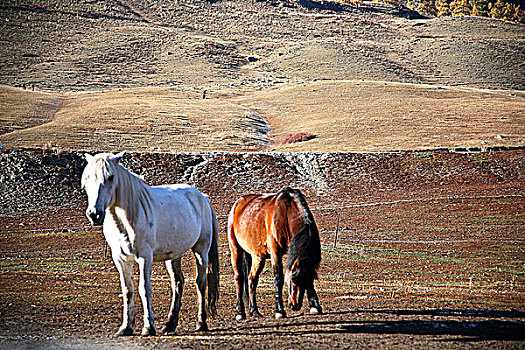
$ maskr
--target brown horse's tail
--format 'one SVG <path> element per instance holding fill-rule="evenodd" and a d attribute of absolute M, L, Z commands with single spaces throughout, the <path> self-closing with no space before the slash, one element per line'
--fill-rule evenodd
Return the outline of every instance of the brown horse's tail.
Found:
<path fill-rule="evenodd" d="M 248 277 L 251 269 L 252 263 L 252 258 L 250 254 L 245 251 L 244 252 L 243 257 L 242 270 L 243 280 L 242 282 L 244 286 L 243 291 L 243 298 L 246 305 L 249 305 L 249 290 Z"/>
<path fill-rule="evenodd" d="M 210 248 L 208 255 L 208 269 L 207 273 L 208 295 L 208 302 L 207 309 L 210 316 L 216 316 L 216 303 L 219 297 L 219 263 L 218 240 L 218 234 L 219 230 L 218 223 L 215 211 L 211 206 L 213 225 L 212 240 Z"/>

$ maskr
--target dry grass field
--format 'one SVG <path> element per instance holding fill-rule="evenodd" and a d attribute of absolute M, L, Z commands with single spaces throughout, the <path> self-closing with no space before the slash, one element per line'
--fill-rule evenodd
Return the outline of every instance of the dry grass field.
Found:
<path fill-rule="evenodd" d="M 509 146 L 525 146 L 525 94 L 520 91 L 486 91 L 435 86 L 365 81 L 321 81 L 315 83 L 293 86 L 262 94 L 246 99 L 244 103 L 257 111 L 270 121 L 273 131 L 270 136 L 273 149 L 283 151 L 386 151 L 443 148 Z M 303 131 L 312 133 L 318 137 L 305 143 L 279 145 L 283 134 Z"/>
<path fill-rule="evenodd" d="M 257 150 L 328 151 L 385 151 L 406 149 L 511 146 L 523 146 L 524 104 L 523 63 L 525 59 L 525 29 L 520 24 L 473 17 L 425 18 L 403 7 L 370 2 L 357 5 L 326 2 L 299 2 L 280 0 L 258 2 L 181 0 L 175 5 L 166 0 L 157 1 L 154 5 L 141 0 L 91 2 L 22 0 L 10 0 L 0 7 L 1 22 L 0 55 L 2 62 L 0 81 L 0 140 L 6 147 L 42 147 L 60 149 L 78 149 L 156 151 L 249 151 Z M 285 134 L 302 131 L 316 134 L 316 138 L 308 142 L 282 146 L 280 142 Z M 34 93 L 13 87 L 35 88 Z"/>
<path fill-rule="evenodd" d="M 6 86 L 0 87 L 0 134 L 3 134 L 30 128 L 52 121 L 54 115 L 59 108 L 61 99 L 56 94 L 42 93 L 37 93 Z"/>
<path fill-rule="evenodd" d="M 136 88 L 132 89 L 87 93 L 48 94 L 49 98 L 61 99 L 60 108 L 53 115 L 52 121 L 42 118 L 40 125 L 1 136 L 0 139 L 5 147 L 29 147 L 67 149 L 104 150 L 180 151 L 255 150 L 254 146 L 244 141 L 251 136 L 249 128 L 242 128 L 242 121 L 250 112 L 225 100 L 215 99 L 204 100 L 199 96 L 170 89 L 152 88 Z M 32 104 L 38 104 L 40 100 L 34 100 Z M 43 94 L 34 95 L 39 99 Z"/>
<path fill-rule="evenodd" d="M 188 91 L 156 87 L 112 90 L 103 92 L 48 94 L 17 91 L 24 99 L 14 99 L 0 106 L 2 114 L 14 113 L 8 120 L 21 122 L 12 133 L 0 135 L 0 140 L 5 147 L 29 147 L 61 149 L 155 151 L 248 151 L 252 150 L 301 151 L 382 151 L 466 148 L 512 147 L 525 145 L 525 94 L 521 91 L 497 91 L 369 81 L 320 81 L 311 83 L 293 84 L 279 88 L 257 92 L 242 92 L 234 90 L 206 90 L 206 99 L 202 98 L 203 91 Z M 317 137 L 307 142 L 281 145 L 284 134 L 308 131 Z M 39 118 L 26 118 L 28 106 L 34 106 L 33 111 L 43 110 Z M 4 95 L 16 91 L 10 88 L 0 88 Z M 28 119 L 35 125 L 27 128 Z"/>

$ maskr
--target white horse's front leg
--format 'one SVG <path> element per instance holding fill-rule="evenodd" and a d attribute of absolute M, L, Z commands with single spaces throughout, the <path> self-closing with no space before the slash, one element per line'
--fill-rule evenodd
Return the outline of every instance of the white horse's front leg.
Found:
<path fill-rule="evenodd" d="M 114 262 L 119 272 L 123 299 L 123 318 L 122 325 L 114 336 L 124 336 L 133 335 L 133 326 L 135 318 L 135 309 L 133 295 L 133 284 L 132 277 L 133 263 L 114 257 Z"/>
<path fill-rule="evenodd" d="M 153 313 L 151 305 L 151 279 L 152 265 L 153 259 L 151 254 L 147 254 L 147 257 L 139 257 L 137 260 L 140 270 L 139 293 L 141 297 L 144 311 L 144 326 L 141 335 L 143 336 L 156 335 L 156 330 L 154 326 L 154 320 Z"/>

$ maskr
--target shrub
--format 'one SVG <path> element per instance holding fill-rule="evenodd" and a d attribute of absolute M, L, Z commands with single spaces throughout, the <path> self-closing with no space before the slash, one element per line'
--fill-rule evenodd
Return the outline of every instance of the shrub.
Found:
<path fill-rule="evenodd" d="M 307 141 L 316 137 L 316 135 L 310 133 L 304 132 L 299 132 L 295 133 L 292 133 L 286 134 L 281 142 L 281 144 L 293 143 L 298 142 Z"/>

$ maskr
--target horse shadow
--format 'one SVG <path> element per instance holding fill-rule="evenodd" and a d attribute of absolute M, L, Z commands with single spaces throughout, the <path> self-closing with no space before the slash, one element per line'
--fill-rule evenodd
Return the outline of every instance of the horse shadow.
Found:
<path fill-rule="evenodd" d="M 443 341 L 451 340 L 458 341 L 476 341 L 499 340 L 525 340 L 525 322 L 521 321 L 514 321 L 490 318 L 482 320 L 395 320 L 383 321 L 373 321 L 361 322 L 354 324 L 345 324 L 341 326 L 343 333 L 380 334 L 398 334 L 426 336 L 449 336 L 454 338 L 443 339 Z M 422 313 L 416 313 L 413 315 L 422 315 Z M 406 310 L 403 314 L 407 315 Z"/>
<path fill-rule="evenodd" d="M 299 336 L 311 333 L 320 334 L 365 334 L 388 335 L 445 336 L 438 341 L 462 341 L 466 342 L 495 340 L 502 341 L 525 341 L 525 312 L 511 311 L 485 310 L 435 309 L 437 310 L 364 310 L 327 312 L 322 319 L 318 316 L 310 317 L 292 316 L 293 322 L 278 324 L 278 333 L 285 335 L 295 335 Z M 236 327 L 233 332 L 254 336 L 254 332 L 260 335 L 276 335 L 276 324 L 261 324 Z M 356 320 L 364 314 L 369 314 L 364 320 Z M 387 315 L 393 316 L 391 320 L 384 320 Z M 306 320 L 301 322 L 301 318 Z"/>

